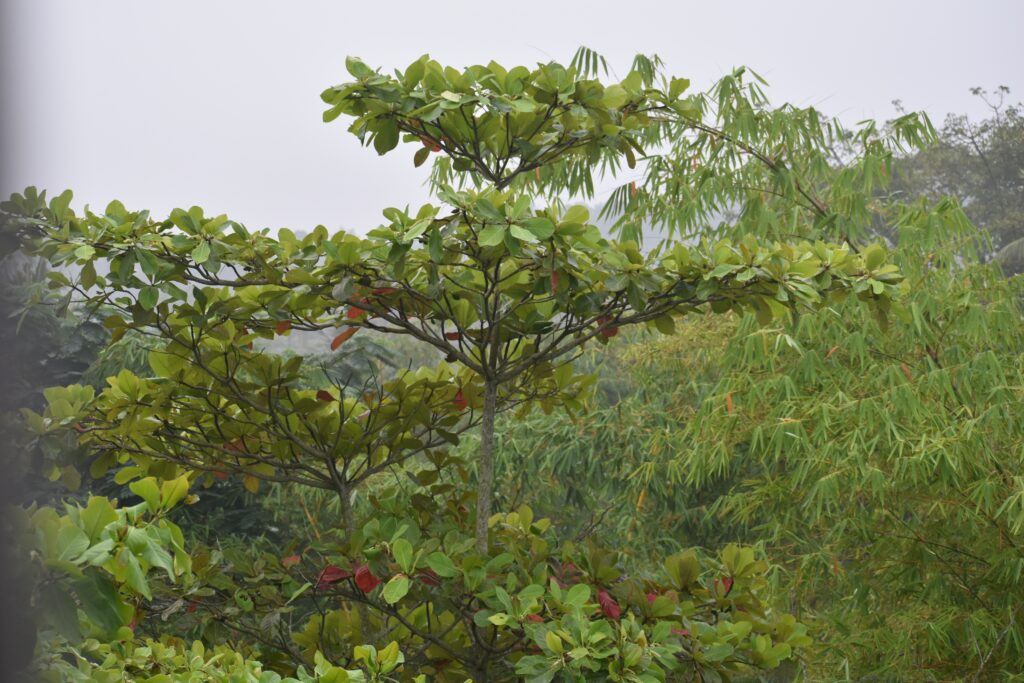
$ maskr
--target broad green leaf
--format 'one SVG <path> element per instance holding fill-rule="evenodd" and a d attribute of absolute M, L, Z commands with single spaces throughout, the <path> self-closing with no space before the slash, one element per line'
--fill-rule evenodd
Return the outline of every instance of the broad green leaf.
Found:
<path fill-rule="evenodd" d="M 404 573 L 411 573 L 414 568 L 411 566 L 413 555 L 413 549 L 410 543 L 405 538 L 400 538 L 392 544 L 392 552 L 396 561 Z"/>
<path fill-rule="evenodd" d="M 430 569 L 440 576 L 446 578 L 453 577 L 460 573 L 458 569 L 447 555 L 439 551 L 436 551 L 427 555 L 426 560 Z"/>
<path fill-rule="evenodd" d="M 601 104 L 610 109 L 619 109 L 625 104 L 628 98 L 628 94 L 622 86 L 617 84 L 613 84 L 606 87 Z"/>
<path fill-rule="evenodd" d="M 201 240 L 191 252 L 191 256 L 193 261 L 198 264 L 204 264 L 209 260 L 211 253 L 210 243 L 205 240 Z"/>
<path fill-rule="evenodd" d="M 506 231 L 505 226 L 499 225 L 488 225 L 480 231 L 478 239 L 479 244 L 483 246 L 495 246 L 503 242 Z"/>
<path fill-rule="evenodd" d="M 402 574 L 398 574 L 390 579 L 383 588 L 382 595 L 385 601 L 389 604 L 394 604 L 401 600 L 408 592 L 410 587 L 410 581 L 408 577 Z"/>
<path fill-rule="evenodd" d="M 392 150 L 397 146 L 399 139 L 399 131 L 396 123 L 391 119 L 386 119 L 382 121 L 373 141 L 374 147 L 378 154 L 382 155 Z"/>
<path fill-rule="evenodd" d="M 109 524 L 117 520 L 117 513 L 108 499 L 100 496 L 90 496 L 86 507 L 81 510 L 80 515 L 83 529 L 91 541 L 95 542 L 99 537 L 102 530 Z"/>
<path fill-rule="evenodd" d="M 538 239 L 543 240 L 551 238 L 555 231 L 555 225 L 548 219 L 543 217 L 527 218 L 521 222 L 522 226 L 526 228 L 532 235 Z M 513 225 L 513 234 L 515 234 L 515 225 Z"/>
<path fill-rule="evenodd" d="M 146 286 L 140 290 L 138 298 L 139 303 L 145 310 L 153 310 L 158 302 L 160 293 L 158 288 L 151 286 Z"/>
<path fill-rule="evenodd" d="M 160 489 L 154 477 L 147 477 L 147 478 L 133 482 L 129 485 L 129 489 L 144 500 L 151 512 L 155 512 L 159 511 L 161 498 Z"/>
<path fill-rule="evenodd" d="M 569 589 L 564 600 L 565 603 L 577 607 L 581 607 L 589 600 L 591 592 L 589 587 L 585 584 L 576 584 Z"/>

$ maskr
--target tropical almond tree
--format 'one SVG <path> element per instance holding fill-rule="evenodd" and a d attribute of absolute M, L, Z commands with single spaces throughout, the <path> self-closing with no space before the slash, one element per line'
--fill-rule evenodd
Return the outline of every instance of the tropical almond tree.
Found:
<path fill-rule="evenodd" d="M 240 560 L 225 568 L 202 594 L 213 620 L 243 630 L 242 614 L 282 615 L 309 589 L 307 635 L 284 633 L 262 643 L 301 663 L 332 647 L 324 635 L 327 622 L 375 639 L 400 627 L 421 662 L 450 661 L 481 682 L 513 669 L 533 681 L 610 668 L 647 680 L 687 664 L 724 671 L 753 666 L 769 668 L 805 643 L 802 631 L 760 602 L 765 566 L 747 549 L 731 548 L 723 557 L 724 574 L 705 584 L 695 555 L 672 556 L 666 564 L 667 581 L 625 580 L 614 566 L 614 553 L 592 550 L 579 565 L 549 551 L 548 524 L 525 510 L 492 515 L 494 419 L 503 408 L 577 408 L 591 379 L 574 371 L 572 362 L 588 342 L 607 343 L 624 326 L 643 325 L 670 335 L 681 317 L 697 311 L 752 310 L 762 324 L 852 294 L 884 316 L 902 280 L 881 246 L 742 238 L 667 244 L 644 253 L 634 241 L 614 241 L 601 233 L 582 206 L 537 206 L 544 187 L 587 190 L 593 170 L 635 165 L 645 146 L 670 139 L 677 126 L 702 115 L 684 79 L 664 79 L 644 61 L 621 82 L 605 85 L 578 65 L 504 68 L 494 63 L 455 71 L 424 57 L 391 77 L 349 58 L 352 82 L 325 90 L 326 118 L 354 117 L 350 129 L 382 155 L 411 142 L 417 166 L 438 153 L 433 173 L 440 205 L 384 210 L 386 222 L 363 237 L 319 227 L 301 238 L 285 228 L 275 237 L 194 207 L 159 219 L 112 201 L 103 212 L 72 212 L 70 191 L 50 200 L 30 190 L 3 205 L 4 230 L 56 266 L 75 266 L 49 275 L 71 305 L 101 317 L 115 340 L 130 330 L 154 337 L 149 377 L 122 370 L 99 395 L 78 386 L 50 390 L 46 412 L 26 414 L 50 473 L 63 471 L 68 433 L 89 450 L 93 477 L 115 468 L 114 479 L 147 493 L 162 480 L 197 482 L 238 475 L 252 493 L 268 481 L 330 491 L 339 499 L 345 528 L 333 546 L 317 543 L 320 570 L 300 588 L 292 573 L 305 569 L 301 555 L 284 557 L 279 578 L 266 577 L 260 602 L 234 594 L 232 606 L 218 603 L 227 585 L 243 579 Z M 308 388 L 298 382 L 302 360 L 265 353 L 259 342 L 281 334 L 334 329 L 331 349 L 339 353 L 358 332 L 409 336 L 438 350 L 446 361 L 354 387 L 340 383 Z M 424 493 L 411 510 L 385 504 L 370 521 L 357 520 L 352 495 L 371 480 L 413 464 Z M 480 427 L 475 496 L 462 494 L 444 479 L 470 473 L 444 451 L 467 429 Z M 623 616 L 622 603 L 631 611 L 619 635 L 621 650 L 598 645 Z M 461 541 L 465 504 L 476 498 L 473 540 Z M 675 640 L 698 637 L 693 629 L 671 626 L 675 618 L 693 619 L 700 643 L 680 645 Z M 584 577 L 598 589 L 596 604 L 588 587 L 562 589 Z M 339 597 L 347 607 L 327 612 L 319 600 Z M 136 598 L 151 598 L 147 582 L 134 577 Z M 738 626 L 709 625 L 730 609 Z"/>

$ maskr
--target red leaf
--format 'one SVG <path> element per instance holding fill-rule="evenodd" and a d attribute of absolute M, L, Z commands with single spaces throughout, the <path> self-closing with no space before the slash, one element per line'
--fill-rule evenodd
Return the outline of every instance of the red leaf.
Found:
<path fill-rule="evenodd" d="M 385 296 L 390 295 L 398 291 L 396 288 L 390 287 L 384 287 L 380 288 L 373 289 L 373 294 L 380 296 Z"/>
<path fill-rule="evenodd" d="M 559 275 L 557 271 L 552 271 L 550 275 L 550 287 L 552 293 L 556 292 L 558 288 L 559 279 Z"/>
<path fill-rule="evenodd" d="M 468 402 L 461 390 L 459 390 L 456 394 L 452 402 L 455 407 L 460 410 L 465 410 L 468 406 Z"/>
<path fill-rule="evenodd" d="M 318 589 L 322 589 L 332 584 L 350 577 L 351 573 L 334 565 L 328 565 L 323 568 L 318 576 L 316 584 Z"/>
<path fill-rule="evenodd" d="M 542 616 L 538 614 L 528 614 L 523 618 L 527 621 L 534 623 L 543 623 L 544 620 Z"/>
<path fill-rule="evenodd" d="M 368 593 L 381 583 L 381 579 L 374 576 L 367 565 L 359 565 L 355 571 L 355 581 L 358 588 L 365 593 Z"/>
<path fill-rule="evenodd" d="M 603 614 L 607 617 L 614 620 L 618 620 L 621 615 L 621 609 L 617 602 L 611 597 L 607 591 L 602 590 L 598 594 L 598 601 L 601 607 Z"/>
<path fill-rule="evenodd" d="M 912 372 L 910 368 L 906 363 L 901 363 L 901 370 L 906 378 L 907 378 L 908 382 L 913 382 L 913 377 Z"/>
<path fill-rule="evenodd" d="M 277 323 L 275 330 L 278 335 L 282 335 L 283 334 L 291 329 L 292 324 L 290 320 L 284 320 Z"/>
<path fill-rule="evenodd" d="M 420 137 L 422 144 L 426 147 L 432 152 L 440 152 L 442 148 L 438 143 L 431 138 L 425 135 Z"/>
<path fill-rule="evenodd" d="M 734 407 L 733 400 L 731 392 L 726 394 L 726 403 L 727 413 L 732 416 Z"/>
<path fill-rule="evenodd" d="M 733 585 L 734 581 L 732 577 L 727 576 L 715 580 L 716 585 L 721 584 L 722 588 L 722 597 L 726 596 L 731 592 Z"/>
<path fill-rule="evenodd" d="M 296 564 L 299 563 L 300 559 L 299 555 L 291 555 L 287 557 L 281 559 L 281 563 L 283 567 L 287 569 Z"/>
<path fill-rule="evenodd" d="M 229 477 L 228 473 L 223 471 L 215 471 L 211 473 L 213 477 L 219 480 L 227 480 Z"/>
<path fill-rule="evenodd" d="M 635 180 L 634 182 L 631 183 L 630 188 L 631 197 L 635 198 L 636 197 L 638 192 Z"/>
<path fill-rule="evenodd" d="M 359 327 L 351 327 L 342 332 L 333 339 L 331 343 L 331 351 L 335 350 L 354 335 L 358 331 Z"/>
<path fill-rule="evenodd" d="M 355 306 L 352 306 L 347 309 L 346 314 L 347 319 L 356 319 L 360 317 L 365 314 L 365 311 Z"/>
<path fill-rule="evenodd" d="M 619 330 L 618 326 L 609 326 L 611 327 L 606 327 L 599 332 L 604 338 L 611 338 L 617 335 Z M 596 321 L 599 326 L 606 326 L 611 320 L 611 318 L 607 316 L 599 316 Z"/>
<path fill-rule="evenodd" d="M 444 335 L 446 340 L 451 341 L 459 341 L 462 337 L 461 333 L 457 332 L 449 332 Z"/>
<path fill-rule="evenodd" d="M 670 632 L 674 635 L 689 637 L 691 635 L 689 629 L 682 629 L 672 628 Z"/>
<path fill-rule="evenodd" d="M 440 577 L 432 570 L 428 568 L 420 570 L 416 575 L 416 578 L 426 585 L 433 586 L 440 586 Z"/>
<path fill-rule="evenodd" d="M 196 611 L 198 605 L 197 601 L 190 600 L 186 609 L 186 613 L 191 613 Z"/>
<path fill-rule="evenodd" d="M 333 395 L 329 392 L 325 390 L 319 390 L 316 395 L 317 399 L 321 401 L 328 402 L 332 402 L 336 400 Z"/>
<path fill-rule="evenodd" d="M 647 598 L 648 604 L 653 604 L 657 598 L 658 596 L 654 593 L 652 592 L 647 594 Z"/>

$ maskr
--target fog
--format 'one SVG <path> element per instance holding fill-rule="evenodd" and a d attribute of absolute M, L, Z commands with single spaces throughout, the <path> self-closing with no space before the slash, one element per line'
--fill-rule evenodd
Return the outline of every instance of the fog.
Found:
<path fill-rule="evenodd" d="M 362 232 L 379 222 L 381 207 L 426 202 L 425 169 L 413 169 L 411 148 L 380 158 L 345 131 L 344 123 L 322 124 L 320 91 L 346 79 L 344 56 L 355 53 L 376 67 L 402 68 L 425 52 L 456 67 L 494 59 L 507 64 L 567 60 L 581 43 L 603 53 L 622 77 L 636 51 L 659 53 L 671 74 L 689 77 L 701 89 L 736 65 L 748 65 L 769 80 L 772 102 L 815 106 L 848 122 L 893 116 L 895 98 L 909 109 L 925 109 L 937 123 L 949 112 L 984 113 L 983 105 L 967 92 L 971 86 L 1009 85 L 1015 98 L 1024 93 L 1018 32 L 1024 23 L 1024 4 L 1013 2 L 787 2 L 675 3 L 623 2 L 410 3 L 272 2 L 250 0 L 154 2 L 55 0 L 6 0 L 3 6 L 3 173 L 0 190 L 5 194 L 30 184 L 56 191 L 73 188 L 77 206 L 120 198 L 131 208 L 149 208 L 159 215 L 174 207 L 198 204 L 212 212 L 224 212 L 249 225 L 308 229 L 319 224 Z"/>

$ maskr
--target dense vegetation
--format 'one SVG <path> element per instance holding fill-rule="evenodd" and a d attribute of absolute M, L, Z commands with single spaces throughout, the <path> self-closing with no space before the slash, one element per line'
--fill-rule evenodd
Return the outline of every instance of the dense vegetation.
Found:
<path fill-rule="evenodd" d="M 113 201 L 101 212 L 72 212 L 70 191 L 50 199 L 31 188 L 2 205 L 2 235 L 19 282 L 5 306 L 24 322 L 17 333 L 20 393 L 5 395 L 6 431 L 19 441 L 17 468 L 26 482 L 6 525 L 21 541 L 15 562 L 38 630 L 29 680 L 426 681 L 1005 680 L 1024 669 L 1024 589 L 1024 332 L 1020 278 L 1007 278 L 1019 232 L 1021 120 L 1017 109 L 998 107 L 983 125 L 954 118 L 939 132 L 915 113 L 852 131 L 812 110 L 769 106 L 757 75 L 738 69 L 705 93 L 689 94 L 689 81 L 663 76 L 658 58 L 638 56 L 624 81 L 609 84 L 602 57 L 582 48 L 569 65 L 443 67 L 425 56 L 392 76 L 349 58 L 352 81 L 324 91 L 325 122 L 347 117 L 350 131 L 381 154 L 414 148 L 413 163 L 427 165 L 439 205 L 384 210 L 385 223 L 366 234 L 254 230 L 194 207 L 157 219 Z M 622 177 L 630 177 L 591 218 L 595 175 Z"/>

